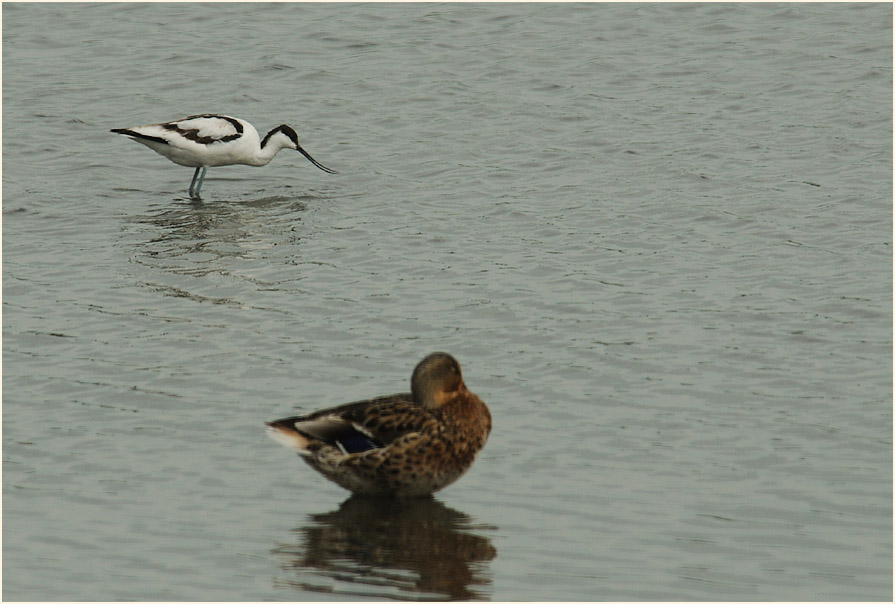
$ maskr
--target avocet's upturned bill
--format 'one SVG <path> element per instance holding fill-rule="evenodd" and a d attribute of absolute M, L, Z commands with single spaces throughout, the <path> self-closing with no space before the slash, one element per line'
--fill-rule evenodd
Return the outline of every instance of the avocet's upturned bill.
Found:
<path fill-rule="evenodd" d="M 253 166 L 263 166 L 270 162 L 279 150 L 286 148 L 299 151 L 313 164 L 321 170 L 333 174 L 337 172 L 320 164 L 299 145 L 298 136 L 293 128 L 284 124 L 273 129 L 260 139 L 257 130 L 245 120 L 217 114 L 201 114 L 169 122 L 125 128 L 115 128 L 110 131 L 122 134 L 148 147 L 179 165 L 196 168 L 189 189 L 190 198 L 197 199 L 208 167 L 241 164 Z"/>

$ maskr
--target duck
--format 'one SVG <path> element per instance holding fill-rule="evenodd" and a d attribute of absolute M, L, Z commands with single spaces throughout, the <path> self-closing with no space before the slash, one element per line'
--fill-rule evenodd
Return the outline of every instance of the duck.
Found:
<path fill-rule="evenodd" d="M 459 362 L 447 352 L 433 352 L 417 363 L 411 377 L 411 392 L 387 395 L 345 404 L 302 415 L 266 422 L 266 433 L 277 442 L 296 452 L 302 460 L 325 477 L 355 494 L 406 497 L 429 495 L 453 483 L 468 471 L 486 443 L 492 428 L 491 414 L 486 404 L 465 386 Z"/>

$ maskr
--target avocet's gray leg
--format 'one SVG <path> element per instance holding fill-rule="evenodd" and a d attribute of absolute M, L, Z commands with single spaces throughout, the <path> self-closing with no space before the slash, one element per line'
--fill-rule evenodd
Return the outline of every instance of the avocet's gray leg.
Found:
<path fill-rule="evenodd" d="M 208 167 L 197 167 L 194 173 L 189 189 L 190 198 L 199 199 L 199 193 Z"/>

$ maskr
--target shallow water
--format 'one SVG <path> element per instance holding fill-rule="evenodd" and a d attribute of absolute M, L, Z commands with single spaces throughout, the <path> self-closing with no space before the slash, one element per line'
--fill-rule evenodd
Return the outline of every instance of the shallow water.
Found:
<path fill-rule="evenodd" d="M 889 4 L 729 5 L 525 4 L 475 5 L 147 4 L 3 4 L 3 595 L 6 600 L 306 600 L 335 599 L 652 600 L 892 600 L 892 8 Z M 392 504 L 349 497 L 264 436 L 262 421 L 406 388 L 415 362 L 433 350 L 451 351 L 463 364 L 466 383 L 490 405 L 495 431 L 471 473 L 431 499 Z M 267 167 L 210 168 L 199 204 L 185 198 L 191 173 L 107 130 L 202 112 L 222 112 L 248 119 L 263 132 L 283 122 L 296 126 L 305 149 L 340 175 L 325 175 L 297 154 L 283 152 Z"/>

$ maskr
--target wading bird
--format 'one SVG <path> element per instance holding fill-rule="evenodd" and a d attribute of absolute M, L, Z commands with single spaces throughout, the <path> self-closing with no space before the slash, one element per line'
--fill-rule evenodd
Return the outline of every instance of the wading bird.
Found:
<path fill-rule="evenodd" d="M 257 130 L 245 120 L 216 114 L 201 114 L 170 122 L 123 128 L 115 128 L 110 131 L 125 135 L 159 153 L 178 165 L 196 168 L 189 189 L 190 198 L 197 199 L 208 167 L 241 164 L 255 166 L 263 166 L 270 162 L 279 150 L 286 148 L 299 151 L 315 166 L 328 173 L 338 173 L 320 164 L 299 145 L 298 137 L 294 129 L 287 125 L 277 126 L 260 139 Z"/>

